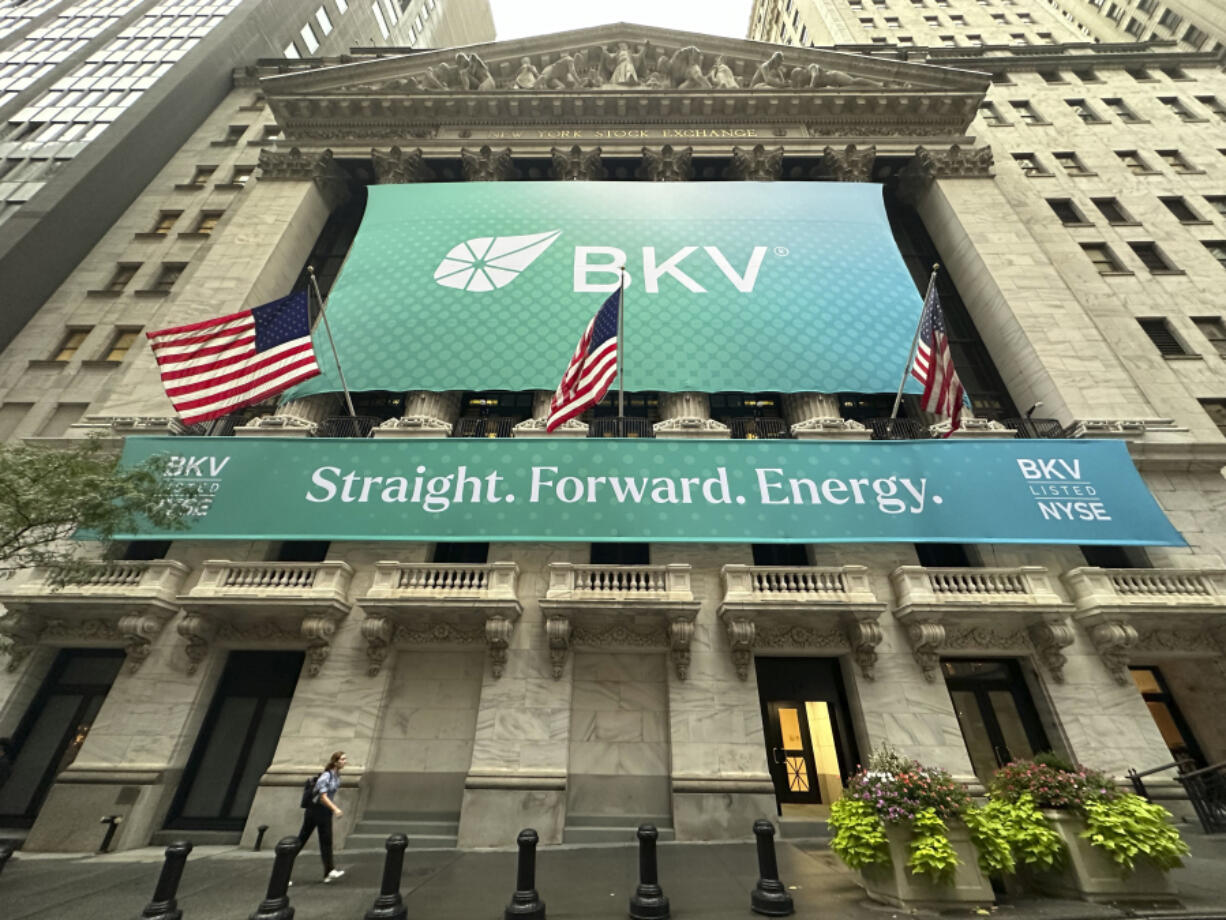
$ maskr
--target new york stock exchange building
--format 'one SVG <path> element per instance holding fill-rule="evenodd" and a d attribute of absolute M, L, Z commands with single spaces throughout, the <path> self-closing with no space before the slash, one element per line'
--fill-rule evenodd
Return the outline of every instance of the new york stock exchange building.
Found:
<path fill-rule="evenodd" d="M 186 531 L 140 534 L 89 576 L 60 587 L 37 569 L 3 587 L 0 732 L 16 742 L 15 773 L 0 792 L 0 825 L 32 850 L 95 850 L 103 815 L 120 815 L 119 849 L 179 838 L 251 844 L 261 824 L 278 837 L 297 828 L 299 789 L 335 749 L 349 753 L 341 846 L 373 846 L 398 829 L 422 846 L 505 846 L 529 826 L 547 843 L 623 840 L 643 820 L 678 840 L 748 838 L 754 818 L 779 816 L 784 837 L 812 834 L 849 773 L 886 743 L 980 790 L 1000 764 L 1049 749 L 1120 776 L 1183 759 L 1201 767 L 1226 759 L 1225 445 L 1220 267 L 1201 245 L 1182 271 L 1102 259 L 1129 251 L 1082 212 L 1060 153 L 1107 187 L 1143 181 L 1118 150 L 1177 144 L 1199 172 L 1192 180 L 1154 160 L 1152 195 L 1226 189 L 1222 128 L 1150 125 L 1151 138 L 989 124 L 981 113 L 999 71 L 1021 85 L 1056 54 L 1109 80 L 1147 55 L 1223 92 L 1219 56 L 1154 47 L 986 50 L 928 63 L 852 51 L 792 48 L 621 24 L 448 51 L 362 50 L 340 59 L 261 61 L 235 74 L 233 90 L 6 350 L 0 364 L 5 437 L 49 444 L 94 433 L 122 447 L 127 462 L 168 454 L 172 474 L 207 490 Z M 207 320 L 308 288 L 308 265 L 319 280 L 353 415 L 321 321 L 313 334 L 323 373 L 272 401 L 187 429 L 173 416 L 143 332 Z M 624 389 L 547 435 L 548 402 L 582 333 L 624 268 Z M 907 384 L 898 418 L 889 419 L 933 265 L 955 364 L 971 402 L 950 438 Z M 1180 811 L 1182 790 L 1172 767 L 1149 777 L 1149 789 Z M 1174 235 L 1155 219 L 1148 245 L 1179 261 Z"/>

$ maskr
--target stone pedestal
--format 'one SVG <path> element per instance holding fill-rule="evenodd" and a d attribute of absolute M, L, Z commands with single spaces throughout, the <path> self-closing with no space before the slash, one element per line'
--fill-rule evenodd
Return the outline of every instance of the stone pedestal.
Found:
<path fill-rule="evenodd" d="M 907 865 L 912 834 L 910 827 L 887 825 L 886 830 L 891 858 L 890 864 L 864 868 L 860 873 L 866 894 L 875 901 L 912 910 L 965 910 L 969 908 L 985 908 L 995 903 L 992 888 L 978 867 L 978 855 L 965 825 L 950 825 L 948 835 L 959 861 L 950 884 L 935 883 L 926 875 L 914 875 Z"/>
<path fill-rule="evenodd" d="M 790 426 L 794 438 L 805 439 L 869 440 L 871 436 L 869 430 L 855 420 L 842 419 L 837 395 L 803 391 L 799 393 L 783 394 L 783 406 L 784 416 Z"/>
<path fill-rule="evenodd" d="M 653 426 L 656 438 L 727 438 L 731 435 L 729 427 L 710 418 L 710 401 L 707 394 L 698 392 L 659 393 L 659 407 L 662 420 Z"/>
<path fill-rule="evenodd" d="M 531 418 L 515 425 L 513 431 L 513 437 L 555 437 L 582 438 L 588 435 L 589 426 L 575 418 L 568 420 L 551 432 L 546 431 L 546 425 L 548 420 L 553 391 L 535 391 Z"/>
<path fill-rule="evenodd" d="M 1058 872 L 1037 873 L 1033 875 L 1034 884 L 1046 894 L 1058 897 L 1072 897 L 1094 902 L 1143 902 L 1147 904 L 1175 902 L 1176 891 L 1168 875 L 1143 856 L 1138 858 L 1133 872 L 1126 875 L 1104 850 L 1094 846 L 1081 836 L 1085 829 L 1084 819 L 1071 812 L 1048 810 L 1043 813 L 1065 844 L 1067 856 L 1064 867 Z"/>

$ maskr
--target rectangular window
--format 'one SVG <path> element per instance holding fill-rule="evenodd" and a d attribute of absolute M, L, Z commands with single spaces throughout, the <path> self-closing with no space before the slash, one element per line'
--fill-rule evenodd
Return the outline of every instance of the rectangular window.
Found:
<path fill-rule="evenodd" d="M 333 28 L 332 23 L 325 8 L 322 6 L 316 10 L 315 17 L 316 21 L 319 26 L 321 31 L 324 36 L 329 35 Z"/>
<path fill-rule="evenodd" d="M 1169 323 L 1165 318 L 1139 318 L 1138 322 L 1143 330 L 1162 355 L 1186 355 L 1191 353 L 1176 336 Z"/>
<path fill-rule="evenodd" d="M 1206 201 L 1214 210 L 1219 216 L 1226 216 L 1226 196 L 1204 196 Z"/>
<path fill-rule="evenodd" d="M 1130 151 L 1114 151 L 1125 167 L 1133 174 L 1150 174 L 1156 172 L 1135 150 Z"/>
<path fill-rule="evenodd" d="M 1120 120 L 1126 123 L 1136 123 L 1142 121 L 1121 98 L 1107 98 L 1102 101 Z"/>
<path fill-rule="evenodd" d="M 1030 176 L 1051 175 L 1041 164 L 1035 155 L 1031 153 L 1013 153 L 1013 158 L 1025 175 Z"/>
<path fill-rule="evenodd" d="M 1038 73 L 1046 83 L 1053 84 L 1060 84 L 1066 82 L 1059 71 L 1051 70 L 1043 70 Z"/>
<path fill-rule="evenodd" d="M 1163 104 L 1175 115 L 1183 121 L 1196 121 L 1200 119 L 1179 99 L 1175 97 L 1159 97 L 1159 101 Z"/>
<path fill-rule="evenodd" d="M 1155 78 L 1147 68 L 1139 66 L 1126 67 L 1125 70 L 1136 82 L 1154 82 Z"/>
<path fill-rule="evenodd" d="M 1185 223 L 1191 223 L 1204 222 L 1202 218 L 1195 212 L 1183 197 L 1173 196 L 1169 197 L 1163 197 L 1159 199 L 1178 220 Z"/>
<path fill-rule="evenodd" d="M 1185 157 L 1177 150 L 1157 150 L 1156 152 L 1163 160 L 1167 165 L 1180 172 L 1193 172 L 1197 171 Z"/>
<path fill-rule="evenodd" d="M 375 17 L 381 34 L 384 39 L 388 38 L 390 33 L 382 10 L 377 1 L 372 4 L 371 8 Z"/>
<path fill-rule="evenodd" d="M 1041 115 L 1035 110 L 1029 101 L 1011 101 L 1010 104 L 1013 109 L 1017 118 L 1021 121 L 1028 124 L 1041 124 L 1046 122 Z"/>
<path fill-rule="evenodd" d="M 208 235 L 212 233 L 223 213 L 222 211 L 202 211 L 198 220 L 192 232 L 199 234 Z"/>
<path fill-rule="evenodd" d="M 300 36 L 303 41 L 308 54 L 312 54 L 319 49 L 319 42 L 310 24 L 306 23 L 300 28 Z"/>
<path fill-rule="evenodd" d="M 68 362 L 75 356 L 86 340 L 91 328 L 68 329 L 52 360 L 58 362 Z"/>
<path fill-rule="evenodd" d="M 1199 401 L 1209 417 L 1222 433 L 1226 435 L 1226 399 L 1200 399 Z"/>
<path fill-rule="evenodd" d="M 246 125 L 230 125 L 227 129 L 224 138 L 213 143 L 217 146 L 234 146 L 240 141 L 248 126 Z"/>
<path fill-rule="evenodd" d="M 1192 46 L 1192 48 L 1199 50 L 1205 43 L 1208 37 L 1207 34 L 1198 28 L 1190 25 L 1182 37 L 1182 41 Z"/>
<path fill-rule="evenodd" d="M 1004 126 L 1010 124 L 1003 117 L 993 102 L 984 102 L 980 104 L 979 111 L 986 124 L 990 126 Z"/>
<path fill-rule="evenodd" d="M 151 290 L 165 292 L 170 292 L 186 267 L 185 263 L 163 263 L 163 264 Z"/>
<path fill-rule="evenodd" d="M 938 16 L 932 15 L 928 15 L 924 16 L 925 23 L 931 28 L 936 29 L 940 27 L 940 21 Z"/>
<path fill-rule="evenodd" d="M 1075 225 L 1088 223 L 1084 217 L 1070 199 L 1047 199 L 1047 202 L 1062 223 L 1068 225 Z"/>
<path fill-rule="evenodd" d="M 985 44 L 981 34 L 967 34 L 965 37 L 969 45 L 977 47 Z"/>
<path fill-rule="evenodd" d="M 283 58 L 290 60 L 295 60 L 300 58 L 299 52 L 294 44 L 290 42 L 283 50 L 282 54 Z"/>
<path fill-rule="evenodd" d="M 900 28 L 900 22 L 898 18 L 894 17 L 886 17 L 884 21 L 886 29 L 896 29 Z"/>
<path fill-rule="evenodd" d="M 1192 321 L 1201 333 L 1210 343 L 1218 355 L 1226 357 L 1226 325 L 1221 317 L 1193 317 Z"/>
<path fill-rule="evenodd" d="M 1088 171 L 1083 163 L 1075 152 L 1055 152 L 1053 155 L 1057 162 L 1066 173 L 1070 175 L 1083 175 L 1088 173 Z"/>
<path fill-rule="evenodd" d="M 1160 16 L 1158 24 L 1164 28 L 1170 30 L 1177 28 L 1182 22 L 1182 17 L 1168 9 L 1163 11 L 1162 15 Z"/>
<path fill-rule="evenodd" d="M 1101 83 L 1103 79 L 1092 69 L 1081 68 L 1083 69 L 1075 69 L 1073 72 L 1080 82 L 1087 84 Z"/>
<path fill-rule="evenodd" d="M 1011 33 L 1009 44 L 1017 46 L 1029 45 L 1030 43 L 1028 38 L 1022 33 Z"/>
<path fill-rule="evenodd" d="M 116 332 L 109 345 L 103 360 L 117 363 L 123 361 L 129 351 L 138 340 L 141 329 L 121 329 Z"/>
<path fill-rule="evenodd" d="M 1224 268 L 1226 268 L 1226 241 L 1201 241 L 1206 249 L 1219 263 Z"/>
<path fill-rule="evenodd" d="M 278 140 L 283 139 L 283 129 L 279 126 L 274 124 L 264 126 L 258 144 L 263 145 L 274 143 Z"/>
<path fill-rule="evenodd" d="M 1066 99 L 1066 103 L 1083 122 L 1091 124 L 1103 123 L 1104 119 L 1098 113 L 1094 111 L 1084 99 Z"/>
<path fill-rule="evenodd" d="M 150 234 L 165 236 L 173 226 L 177 219 L 181 215 L 182 211 L 160 211 L 153 225 L 148 232 Z"/>
<path fill-rule="evenodd" d="M 958 27 L 965 27 L 966 25 L 965 16 L 958 14 L 951 14 L 949 17 L 951 24 L 952 24 Z"/>
<path fill-rule="evenodd" d="M 338 13 L 343 14 L 347 11 L 348 7 L 347 0 L 334 0 Z"/>
<path fill-rule="evenodd" d="M 216 171 L 216 166 L 197 166 L 188 184 L 199 187 L 204 187 Z"/>
<path fill-rule="evenodd" d="M 1180 67 L 1172 65 L 1160 66 L 1160 70 L 1170 79 L 1174 81 L 1186 81 L 1190 79 L 1186 73 Z"/>
<path fill-rule="evenodd" d="M 232 172 L 229 184 L 232 186 L 245 186 L 252 179 L 256 167 L 252 166 L 235 166 Z"/>
<path fill-rule="evenodd" d="M 1170 273 L 1178 270 L 1168 260 L 1154 242 L 1129 242 L 1128 245 L 1151 273 Z"/>
<path fill-rule="evenodd" d="M 120 263 L 109 281 L 105 290 L 112 292 L 120 292 L 124 290 L 129 282 L 133 279 L 139 268 L 142 263 Z"/>
<path fill-rule="evenodd" d="M 1100 274 L 1115 274 L 1124 272 L 1123 267 L 1116 258 L 1109 247 L 1103 243 L 1082 243 L 1082 249 Z"/>

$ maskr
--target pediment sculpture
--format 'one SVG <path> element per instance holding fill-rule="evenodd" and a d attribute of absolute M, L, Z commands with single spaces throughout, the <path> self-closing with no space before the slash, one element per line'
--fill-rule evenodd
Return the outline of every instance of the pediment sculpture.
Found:
<path fill-rule="evenodd" d="M 709 54 L 690 44 L 670 52 L 644 39 L 640 44 L 621 41 L 612 46 L 599 45 L 575 49 L 537 59 L 527 56 L 490 66 L 475 52 L 458 52 L 453 61 L 438 61 L 415 73 L 346 87 L 343 91 L 373 93 L 462 92 L 659 89 L 686 90 L 903 89 L 912 85 L 898 80 L 879 79 L 810 63 L 802 66 L 787 64 L 782 51 L 774 52 L 747 76 L 739 76 L 735 70 L 751 71 L 744 61 L 729 61 L 725 54 Z"/>

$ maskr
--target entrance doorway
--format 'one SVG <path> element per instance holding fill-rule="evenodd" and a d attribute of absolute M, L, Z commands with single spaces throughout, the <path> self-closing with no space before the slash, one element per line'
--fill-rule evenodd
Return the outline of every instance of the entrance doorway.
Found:
<path fill-rule="evenodd" d="M 0 824 L 11 827 L 30 827 L 58 774 L 73 762 L 86 738 L 96 716 L 124 661 L 124 651 L 108 649 L 66 649 L 59 652 L 46 679 L 26 713 L 13 739 L 15 754 L 12 772 L 0 788 Z"/>
<path fill-rule="evenodd" d="M 261 652 L 233 651 L 229 656 L 219 685 L 170 810 L 166 828 L 241 832 L 245 823 L 261 777 L 271 763 L 305 657 L 302 652 Z"/>
<path fill-rule="evenodd" d="M 975 775 L 986 785 L 999 768 L 1015 760 L 1027 759 L 1042 751 L 1050 750 L 1050 745 L 1017 661 L 1012 659 L 980 660 L 944 659 L 942 667 Z"/>
<path fill-rule="evenodd" d="M 1131 666 L 1129 670 L 1173 758 L 1178 761 L 1192 761 L 1196 768 L 1207 767 L 1208 763 L 1188 724 L 1184 718 L 1160 670 L 1152 666 Z"/>
<path fill-rule="evenodd" d="M 837 658 L 759 658 L 755 662 L 764 729 L 767 759 L 774 786 L 779 815 L 785 806 L 827 805 L 837 798 L 847 777 L 858 760 Z"/>

